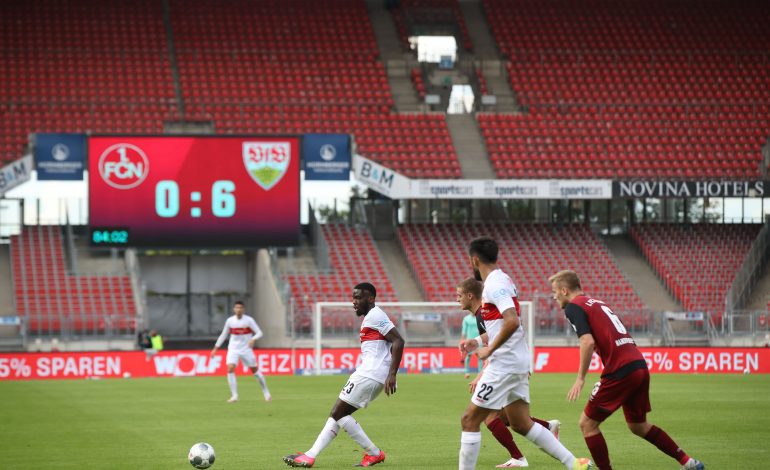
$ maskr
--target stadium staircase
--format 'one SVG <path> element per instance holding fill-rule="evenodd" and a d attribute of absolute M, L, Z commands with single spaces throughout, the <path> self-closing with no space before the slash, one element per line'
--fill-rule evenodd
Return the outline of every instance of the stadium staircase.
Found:
<path fill-rule="evenodd" d="M 395 293 L 398 299 L 403 302 L 412 301 L 424 301 L 422 293 L 419 288 L 414 275 L 404 257 L 403 251 L 396 240 L 392 239 L 386 240 L 374 240 L 374 243 L 380 256 L 385 271 L 392 284 Z"/>
<path fill-rule="evenodd" d="M 672 295 L 680 301 L 685 311 L 702 312 L 711 315 L 714 323 L 720 324 L 725 311 L 725 295 L 732 284 L 733 280 L 761 227 L 757 224 L 697 224 L 689 225 L 648 223 L 636 225 L 631 230 L 632 238 Z"/>
<path fill-rule="evenodd" d="M 499 51 L 489 28 L 484 11 L 480 2 L 462 2 L 460 6 L 471 40 L 474 45 L 473 58 L 480 75 L 480 79 L 484 84 L 482 94 L 495 95 L 497 102 L 494 108 L 495 112 L 503 113 L 518 112 L 519 108 L 516 102 L 506 68 L 504 66 L 504 60 Z"/>
<path fill-rule="evenodd" d="M 395 109 L 400 112 L 412 112 L 423 111 L 426 107 L 421 103 L 424 95 L 419 95 L 412 83 L 409 73 L 417 66 L 417 62 L 412 53 L 406 52 L 397 31 L 391 14 L 382 1 L 367 1 L 367 9 L 378 48 L 380 58 L 384 63 L 388 82 L 393 98 Z"/>
<path fill-rule="evenodd" d="M 27 335 L 42 337 L 50 336 L 83 337 L 98 335 L 133 335 L 136 321 L 136 309 L 129 276 L 90 275 L 69 273 L 66 267 L 63 239 L 60 226 L 26 226 L 19 235 L 11 236 L 11 252 L 14 293 L 17 314 L 25 318 Z"/>
<path fill-rule="evenodd" d="M 11 350 L 20 350 L 23 346 L 23 339 L 19 333 L 19 329 L 14 303 L 14 296 L 10 256 L 10 247 L 6 244 L 0 244 L 0 351 Z"/>
<path fill-rule="evenodd" d="M 313 304 L 320 301 L 339 302 L 350 301 L 353 286 L 361 282 L 371 282 L 377 289 L 377 299 L 381 301 L 395 301 L 399 300 L 382 262 L 381 257 L 367 229 L 343 224 L 324 224 L 320 226 L 324 240 L 328 246 L 329 270 L 318 269 L 296 273 L 292 272 L 285 273 L 285 278 L 289 282 L 295 307 L 295 329 L 298 334 L 310 332 Z M 334 333 L 348 333 L 354 329 L 355 318 L 348 310 L 342 314 L 325 317 L 324 329 Z"/>
<path fill-rule="evenodd" d="M 750 298 L 746 306 L 746 310 L 755 311 L 759 311 L 764 310 L 770 312 L 770 265 L 766 265 L 763 273 L 757 282 Z"/>
<path fill-rule="evenodd" d="M 603 241 L 619 267 L 636 291 L 644 304 L 653 307 L 657 311 L 682 311 L 682 306 L 667 290 L 665 286 L 640 251 L 638 247 L 628 235 L 615 235 L 603 237 Z"/>
<path fill-rule="evenodd" d="M 476 121 L 471 113 L 447 115 L 447 124 L 462 172 L 462 177 L 468 179 L 495 179 L 494 171 L 489 162 L 485 144 Z"/>

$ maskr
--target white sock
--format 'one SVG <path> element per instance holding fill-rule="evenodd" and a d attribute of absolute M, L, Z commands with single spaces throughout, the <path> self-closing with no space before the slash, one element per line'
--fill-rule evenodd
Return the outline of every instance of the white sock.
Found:
<path fill-rule="evenodd" d="M 269 392 L 264 375 L 259 371 L 258 371 L 254 373 L 254 375 L 257 379 L 259 382 L 264 394 L 268 396 Z"/>
<path fill-rule="evenodd" d="M 573 454 L 543 426 L 538 423 L 533 423 L 533 426 L 525 436 L 529 440 L 545 452 L 559 461 L 568 468 L 572 468 L 575 458 Z"/>
<path fill-rule="evenodd" d="M 348 415 L 337 421 L 337 424 L 349 434 L 352 439 L 356 442 L 366 451 L 368 455 L 375 456 L 380 455 L 380 449 L 376 447 L 366 434 L 360 425 L 355 419 Z"/>
<path fill-rule="evenodd" d="M 236 374 L 234 373 L 228 373 L 227 375 L 227 379 L 230 390 L 233 397 L 237 397 L 238 396 L 236 379 Z"/>
<path fill-rule="evenodd" d="M 329 417 L 324 427 L 318 436 L 312 447 L 304 454 L 314 459 L 324 448 L 328 446 L 337 435 L 340 428 L 336 421 L 333 418 Z"/>
<path fill-rule="evenodd" d="M 461 445 L 459 457 L 459 470 L 474 470 L 480 452 L 481 432 L 462 432 L 461 437 Z"/>

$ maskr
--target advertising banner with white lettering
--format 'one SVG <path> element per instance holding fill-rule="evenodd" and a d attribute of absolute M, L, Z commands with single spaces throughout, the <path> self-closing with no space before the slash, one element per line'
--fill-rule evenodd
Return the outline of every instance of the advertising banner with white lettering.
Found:
<path fill-rule="evenodd" d="M 33 159 L 31 155 L 27 155 L 0 168 L 0 195 L 1 195 L 13 188 L 29 180 L 33 169 Z"/>
<path fill-rule="evenodd" d="M 435 198 L 448 199 L 610 199 L 612 195 L 612 182 L 608 180 L 411 180 L 411 199 Z"/>
<path fill-rule="evenodd" d="M 38 353 L 0 354 L 0 380 L 63 379 L 152 377 L 221 376 L 226 374 L 225 351 L 220 351 L 212 357 L 205 350 L 187 350 L 183 351 L 163 351 L 151 356 L 142 351 L 120 352 Z M 770 348 L 640 348 L 652 373 L 770 373 Z M 272 375 L 311 374 L 315 369 L 315 353 L 313 349 L 257 349 L 256 353 L 259 370 Z M 404 373 L 461 373 L 457 348 L 406 348 L 401 366 Z M 576 373 L 579 361 L 578 347 L 544 347 L 535 349 L 535 373 Z M 360 348 L 325 349 L 321 356 L 322 368 L 327 373 L 348 374 L 355 368 L 360 359 Z M 601 362 L 598 356 L 594 355 L 589 372 L 598 373 L 601 369 Z M 241 366 L 238 373 L 249 373 Z"/>
<path fill-rule="evenodd" d="M 303 140 L 302 151 L 305 174 L 305 180 L 337 180 L 348 181 L 350 176 L 351 157 L 350 146 L 350 136 L 346 134 L 303 134 Z"/>
<path fill-rule="evenodd" d="M 634 180 L 630 181 L 615 181 L 612 185 L 612 193 L 614 198 L 692 198 L 715 197 L 765 197 L 767 191 L 770 187 L 770 181 L 755 180 L 749 181 L 722 181 L 718 180 L 706 181 L 675 181 L 653 180 Z"/>
<path fill-rule="evenodd" d="M 35 135 L 34 154 L 38 180 L 83 180 L 84 165 L 86 158 L 86 134 L 52 133 L 41 133 Z"/>

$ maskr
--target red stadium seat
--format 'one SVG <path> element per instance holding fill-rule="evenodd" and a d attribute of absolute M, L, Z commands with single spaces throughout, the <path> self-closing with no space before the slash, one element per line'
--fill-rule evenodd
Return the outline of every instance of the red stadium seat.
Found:
<path fill-rule="evenodd" d="M 487 17 L 500 50 L 511 59 L 506 68 L 518 102 L 529 110 L 521 116 L 483 115 L 478 118 L 498 177 L 586 178 L 712 178 L 745 179 L 761 177 L 761 148 L 770 133 L 770 86 L 770 67 L 764 55 L 770 44 L 770 35 L 766 34 L 766 12 L 759 3 L 718 1 L 699 10 L 685 9 L 664 0 L 639 2 L 635 0 L 608 1 L 548 2 L 546 6 L 539 0 L 484 0 Z M 580 168 L 574 165 L 588 160 L 602 162 L 602 167 Z M 506 138 L 522 136 L 510 142 Z"/>
<path fill-rule="evenodd" d="M 681 303 L 684 309 L 690 311 L 700 311 L 712 314 L 717 319 L 722 317 L 725 307 L 725 295 L 760 229 L 761 225 L 749 224 L 699 224 L 687 226 L 672 224 L 641 224 L 634 227 L 631 232 L 632 237 L 650 264 L 671 292 Z"/>
<path fill-rule="evenodd" d="M 538 319 L 542 328 L 555 328 L 562 331 L 565 325 L 563 315 L 554 305 L 547 280 L 550 275 L 568 266 L 580 273 L 586 291 L 609 302 L 614 306 L 619 315 L 628 317 L 633 324 L 634 318 L 644 310 L 644 305 L 610 256 L 607 249 L 596 235 L 585 225 L 570 225 L 560 229 L 540 224 L 504 224 L 444 225 L 413 224 L 400 226 L 398 236 L 409 263 L 427 299 L 431 301 L 446 301 L 454 299 L 455 286 L 470 275 L 467 258 L 463 255 L 470 240 L 481 235 L 492 235 L 500 244 L 500 265 L 511 273 L 523 300 L 535 300 Z"/>
<path fill-rule="evenodd" d="M 28 318 L 28 333 L 35 335 L 47 335 L 59 333 L 65 329 L 74 334 L 99 334 L 104 332 L 107 317 L 113 328 L 119 327 L 122 332 L 132 331 L 125 328 L 135 323 L 136 309 L 128 276 L 76 276 L 66 272 L 61 232 L 59 226 L 25 226 L 21 234 L 11 237 L 12 272 L 14 277 L 16 306 L 20 316 Z"/>

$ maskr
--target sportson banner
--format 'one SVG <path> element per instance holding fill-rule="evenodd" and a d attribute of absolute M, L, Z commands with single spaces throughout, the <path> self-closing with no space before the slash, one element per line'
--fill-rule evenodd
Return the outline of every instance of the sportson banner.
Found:
<path fill-rule="evenodd" d="M 212 357 L 205 350 L 165 351 L 150 356 L 142 351 L 120 352 L 42 353 L 0 354 L 0 380 L 66 379 L 148 377 L 222 376 L 226 374 L 225 357 L 226 351 L 220 351 Z M 641 348 L 652 373 L 770 373 L 770 349 L 746 348 Z M 260 369 L 266 374 L 283 375 L 313 373 L 315 366 L 315 355 L 313 349 L 260 349 L 255 351 Z M 403 371 L 409 373 L 444 373 L 461 372 L 459 352 L 454 348 L 406 348 L 402 362 Z M 578 348 L 543 347 L 535 350 L 535 372 L 576 372 L 578 364 Z M 360 349 L 325 349 L 321 357 L 324 373 L 350 373 L 359 359 Z M 601 362 L 595 354 L 589 371 L 598 372 L 601 368 Z"/>

